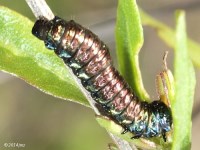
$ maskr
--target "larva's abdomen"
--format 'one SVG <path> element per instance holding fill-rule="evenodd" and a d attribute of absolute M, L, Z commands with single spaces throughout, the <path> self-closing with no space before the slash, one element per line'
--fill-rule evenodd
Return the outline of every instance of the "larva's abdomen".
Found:
<path fill-rule="evenodd" d="M 145 102 L 140 101 L 119 73 L 114 67 L 112 63 L 108 48 L 95 34 L 73 21 L 69 21 L 67 22 L 56 16 L 53 20 L 49 21 L 41 19 L 36 22 L 31 32 L 40 39 L 44 41 L 47 48 L 54 50 L 57 55 L 63 59 L 65 63 L 71 68 L 76 76 L 81 80 L 82 84 L 91 94 L 92 98 L 104 108 L 108 115 L 116 122 L 121 125 L 127 130 L 133 133 L 135 138 L 144 137 L 150 137 L 162 135 L 171 130 L 172 119 L 170 110 L 162 101 L 155 101 L 149 104 Z"/>

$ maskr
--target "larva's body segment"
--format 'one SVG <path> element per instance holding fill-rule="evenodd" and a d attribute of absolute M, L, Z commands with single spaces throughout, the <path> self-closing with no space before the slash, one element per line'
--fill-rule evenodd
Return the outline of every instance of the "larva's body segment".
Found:
<path fill-rule="evenodd" d="M 67 65 L 72 69 L 74 73 L 81 81 L 83 85 L 91 94 L 94 100 L 102 106 L 110 117 L 125 128 L 125 130 L 132 132 L 135 138 L 144 137 L 151 137 L 163 135 L 164 138 L 165 133 L 171 130 L 172 118 L 170 108 L 160 101 L 156 101 L 149 103 L 140 101 L 124 80 L 117 70 L 113 67 L 108 48 L 97 36 L 87 29 L 78 24 L 73 21 L 69 21 L 67 22 L 57 17 L 50 21 L 43 19 L 37 21 L 32 29 L 32 33 L 40 39 L 44 41 L 46 48 L 53 49 L 58 56 L 62 58 Z"/>

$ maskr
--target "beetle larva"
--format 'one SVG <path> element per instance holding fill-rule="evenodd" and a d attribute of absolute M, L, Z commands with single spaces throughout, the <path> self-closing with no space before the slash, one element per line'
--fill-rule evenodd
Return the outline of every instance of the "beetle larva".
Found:
<path fill-rule="evenodd" d="M 49 21 L 45 19 L 41 19 L 37 20 L 32 30 L 32 32 L 35 36 L 44 41 L 46 47 L 53 50 L 58 56 L 64 60 L 65 64 L 69 66 L 77 77 L 81 80 L 82 84 L 91 94 L 92 98 L 104 108 L 108 115 L 112 117 L 113 120 L 122 126 L 125 130 L 133 133 L 134 134 L 133 138 L 138 138 L 143 137 L 148 138 L 162 135 L 165 141 L 165 133 L 171 130 L 172 120 L 171 109 L 161 101 L 154 101 L 149 103 L 139 100 L 134 92 L 119 73 L 113 66 L 109 52 L 108 47 L 92 32 L 71 20 L 72 21 L 65 21 L 57 16 L 54 19 Z"/>

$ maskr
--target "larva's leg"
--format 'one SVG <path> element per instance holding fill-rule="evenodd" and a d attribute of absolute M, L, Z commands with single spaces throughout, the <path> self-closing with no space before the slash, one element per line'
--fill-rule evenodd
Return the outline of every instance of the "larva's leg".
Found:
<path fill-rule="evenodd" d="M 170 107 L 171 105 L 171 100 L 173 99 L 174 93 L 174 81 L 173 76 L 171 72 L 167 67 L 166 59 L 167 57 L 168 52 L 166 51 L 163 58 L 163 68 L 162 72 L 159 73 L 156 77 L 156 89 L 160 100 L 166 104 L 166 105 Z"/>
<path fill-rule="evenodd" d="M 135 135 L 132 137 L 130 138 L 133 139 L 139 139 L 142 135 L 143 134 L 139 134 Z"/>
<path fill-rule="evenodd" d="M 124 128 L 124 131 L 120 134 L 124 134 L 128 132 L 129 131 L 128 128 Z"/>
<path fill-rule="evenodd" d="M 164 142 L 166 142 L 167 141 L 167 137 L 166 132 L 165 133 L 163 130 L 162 135 Z"/>

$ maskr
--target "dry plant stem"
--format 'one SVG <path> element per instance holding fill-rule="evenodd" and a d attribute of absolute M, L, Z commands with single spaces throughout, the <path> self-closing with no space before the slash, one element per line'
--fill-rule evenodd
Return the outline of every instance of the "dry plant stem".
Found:
<path fill-rule="evenodd" d="M 52 20 L 54 17 L 54 15 L 50 8 L 48 6 L 45 0 L 26 0 L 27 3 L 31 9 L 36 18 L 39 19 L 41 16 L 47 18 L 48 20 Z"/>
<path fill-rule="evenodd" d="M 118 146 L 119 150 L 139 150 L 133 145 L 133 143 L 131 147 L 128 142 L 124 140 L 123 140 L 120 138 L 116 136 L 109 132 L 108 132 L 110 136 L 113 140 L 113 142 L 114 140 L 117 146 Z"/>
<path fill-rule="evenodd" d="M 54 14 L 53 13 L 45 1 L 46 0 L 26 0 L 27 3 L 31 9 L 33 13 L 37 19 L 41 17 L 44 17 L 50 20 L 54 18 Z M 79 79 L 76 78 L 74 74 L 70 71 L 70 72 L 75 80 L 78 84 L 81 89 L 81 90 L 84 94 L 88 100 L 93 109 L 97 115 L 101 115 L 101 114 L 97 108 L 96 108 L 95 104 L 96 104 L 94 100 L 92 98 L 89 92 L 85 90 L 81 83 Z M 120 150 L 134 150 L 138 148 L 132 148 L 127 141 L 123 140 L 116 136 L 111 133 L 109 133 L 109 134 L 116 144 Z M 70 70 L 71 70 L 72 69 L 68 69 Z"/>

